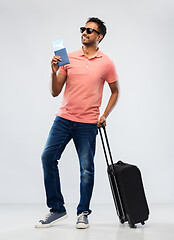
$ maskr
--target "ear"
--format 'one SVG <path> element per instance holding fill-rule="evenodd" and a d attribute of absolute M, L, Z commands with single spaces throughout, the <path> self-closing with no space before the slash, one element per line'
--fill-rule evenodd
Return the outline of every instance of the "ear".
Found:
<path fill-rule="evenodd" d="M 101 35 L 100 33 L 98 36 L 98 41 L 100 41 L 103 37 L 102 33 Z"/>

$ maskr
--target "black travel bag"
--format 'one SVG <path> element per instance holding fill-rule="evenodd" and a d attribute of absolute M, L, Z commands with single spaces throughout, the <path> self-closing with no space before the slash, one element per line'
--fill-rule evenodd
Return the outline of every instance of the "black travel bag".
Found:
<path fill-rule="evenodd" d="M 113 161 L 109 144 L 105 126 L 103 123 L 102 127 L 104 131 L 105 139 L 108 151 L 107 154 L 101 128 L 99 128 L 102 143 L 107 164 L 107 170 L 110 184 L 118 217 L 122 224 L 128 221 L 128 223 L 131 228 L 136 228 L 135 224 L 140 223 L 144 225 L 146 220 L 148 219 L 149 214 L 149 210 L 145 194 L 140 171 L 137 166 L 126 163 L 119 161 L 117 163 L 113 163 Z M 109 152 L 111 164 L 110 165 L 107 156 Z"/>

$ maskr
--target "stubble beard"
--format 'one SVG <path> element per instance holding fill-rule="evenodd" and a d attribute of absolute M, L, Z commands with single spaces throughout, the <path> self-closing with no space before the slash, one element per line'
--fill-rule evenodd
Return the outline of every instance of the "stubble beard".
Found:
<path fill-rule="evenodd" d="M 81 38 L 81 41 L 83 45 L 87 46 L 91 46 L 95 44 L 95 41 L 91 41 L 87 42 L 83 41 L 83 38 Z"/>

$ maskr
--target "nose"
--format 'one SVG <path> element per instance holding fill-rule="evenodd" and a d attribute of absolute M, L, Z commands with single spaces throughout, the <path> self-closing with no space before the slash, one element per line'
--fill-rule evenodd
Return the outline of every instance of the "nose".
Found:
<path fill-rule="evenodd" d="M 88 33 L 87 35 L 86 29 L 82 34 L 82 36 L 88 37 Z"/>

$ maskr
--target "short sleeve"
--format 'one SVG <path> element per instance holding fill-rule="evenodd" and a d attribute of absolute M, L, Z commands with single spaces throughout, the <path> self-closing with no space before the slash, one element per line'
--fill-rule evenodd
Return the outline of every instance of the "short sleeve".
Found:
<path fill-rule="evenodd" d="M 106 79 L 105 79 L 108 83 L 112 83 L 118 80 L 118 76 L 116 70 L 116 68 L 113 62 L 111 60 L 108 67 L 107 66 L 107 70 Z"/>
<path fill-rule="evenodd" d="M 67 69 L 65 65 L 63 66 L 61 66 L 58 71 L 58 73 L 60 73 L 66 76 L 67 76 Z"/>

